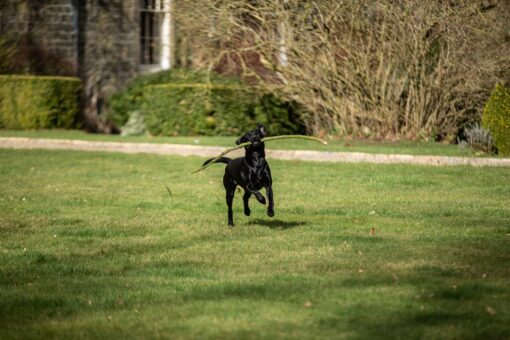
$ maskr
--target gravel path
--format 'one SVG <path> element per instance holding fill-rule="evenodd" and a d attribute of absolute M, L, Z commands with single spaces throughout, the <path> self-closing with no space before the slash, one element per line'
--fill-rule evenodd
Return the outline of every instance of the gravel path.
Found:
<path fill-rule="evenodd" d="M 169 144 L 111 142 L 104 142 L 72 140 L 8 137 L 0 137 L 0 148 L 27 149 L 49 149 L 116 152 L 125 153 L 143 153 L 167 155 L 210 157 L 216 156 L 223 151 L 225 147 Z M 510 167 L 510 158 L 482 158 L 439 156 L 408 155 L 400 154 L 375 154 L 355 152 L 331 152 L 296 150 L 266 150 L 266 156 L 270 159 L 295 160 L 325 162 L 336 162 L 390 164 L 400 163 L 438 166 L 453 165 L 488 166 L 503 166 Z M 233 157 L 243 155 L 241 150 L 229 154 Z"/>

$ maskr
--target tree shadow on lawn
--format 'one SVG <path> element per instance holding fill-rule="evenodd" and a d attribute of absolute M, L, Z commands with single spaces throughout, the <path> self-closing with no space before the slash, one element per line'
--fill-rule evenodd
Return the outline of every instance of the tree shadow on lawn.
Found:
<path fill-rule="evenodd" d="M 248 225 L 256 225 L 263 226 L 267 227 L 271 229 L 280 229 L 285 230 L 294 228 L 300 226 L 306 225 L 306 222 L 302 221 L 285 221 L 277 219 L 266 220 L 262 219 L 255 219 L 248 222 Z"/>

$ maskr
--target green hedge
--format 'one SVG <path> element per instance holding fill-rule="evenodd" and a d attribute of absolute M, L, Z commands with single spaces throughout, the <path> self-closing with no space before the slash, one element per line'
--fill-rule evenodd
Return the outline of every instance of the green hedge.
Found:
<path fill-rule="evenodd" d="M 173 136 L 180 135 L 238 135 L 244 131 L 252 130 L 258 122 L 265 124 L 270 134 L 303 133 L 305 128 L 299 123 L 299 112 L 295 105 L 281 100 L 270 94 L 259 94 L 255 89 L 241 85 L 223 84 L 196 84 L 167 84 L 147 86 L 144 91 L 144 98 L 141 110 L 144 114 L 147 130 L 153 135 Z"/>
<path fill-rule="evenodd" d="M 212 73 L 208 74 L 204 72 L 184 69 L 173 69 L 152 74 L 139 76 L 129 83 L 126 89 L 116 93 L 108 98 L 108 117 L 116 126 L 121 127 L 126 123 L 133 112 L 140 111 L 143 103 L 143 99 L 146 87 L 159 84 L 182 84 L 199 83 L 228 84 L 235 85 L 239 83 L 234 80 L 222 77 Z"/>
<path fill-rule="evenodd" d="M 147 86 L 141 111 L 145 113 L 145 120 L 148 131 L 154 135 L 209 135 L 218 134 L 235 135 L 244 130 L 253 128 L 253 118 L 243 113 L 248 112 L 251 104 L 250 94 L 241 87 L 233 85 L 185 84 L 166 84 L 162 85 Z"/>
<path fill-rule="evenodd" d="M 494 142 L 499 154 L 504 155 L 510 155 L 510 88 L 505 88 L 503 85 L 497 84 L 485 106 L 482 116 L 482 125 L 491 132 Z"/>
<path fill-rule="evenodd" d="M 290 134 L 306 134 L 306 129 L 301 119 L 302 115 L 302 111 L 297 103 L 286 101 L 271 93 L 258 94 L 255 92 L 256 103 L 253 110 L 256 122 L 264 124 L 271 135 Z"/>
<path fill-rule="evenodd" d="M 209 74 L 202 72 L 183 69 L 173 69 L 168 71 L 142 76 L 132 81 L 125 90 L 111 96 L 108 100 L 108 117 L 116 126 L 121 127 L 126 123 L 131 115 L 139 112 L 143 115 L 148 131 L 154 135 L 236 135 L 243 131 L 251 129 L 258 123 L 264 123 L 271 134 L 304 133 L 304 127 L 300 122 L 300 111 L 296 104 L 279 99 L 275 95 L 262 93 L 257 89 L 242 85 L 237 79 L 227 78 L 213 73 Z"/>
<path fill-rule="evenodd" d="M 81 84 L 79 78 L 38 76 L 10 75 L 0 75 L 0 128 L 17 129 L 62 128 L 72 128 L 77 126 L 77 118 L 79 111 Z"/>

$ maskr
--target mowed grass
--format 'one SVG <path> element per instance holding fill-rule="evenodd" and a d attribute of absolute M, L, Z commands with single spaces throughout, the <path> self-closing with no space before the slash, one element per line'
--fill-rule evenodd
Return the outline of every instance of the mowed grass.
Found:
<path fill-rule="evenodd" d="M 236 194 L 234 213 L 236 228 L 228 229 L 222 182 L 223 164 L 191 176 L 203 159 L 195 158 L 58 151 L 28 151 L 0 150 L 0 338 L 300 338 L 474 338 L 509 339 L 510 331 L 510 170 L 506 168 L 441 167 L 293 162 L 270 160 L 274 181 L 276 217 L 266 217 L 264 207 L 252 199 L 252 217 L 243 216 L 241 194 Z"/>
<path fill-rule="evenodd" d="M 363 140 L 347 140 L 326 138 L 329 144 L 328 146 L 313 142 L 293 139 L 267 143 L 267 148 L 283 150 L 306 150 L 373 153 L 378 154 L 402 154 L 421 155 L 462 156 L 476 157 L 480 156 L 487 157 L 492 155 L 476 152 L 470 148 L 461 148 L 457 145 L 422 141 L 409 141 L 387 142 Z M 185 144 L 232 147 L 237 137 L 204 136 L 153 137 L 149 136 L 133 136 L 123 137 L 119 135 L 93 134 L 78 130 L 44 130 L 32 131 L 0 130 L 0 137 L 17 137 L 63 139 L 95 141 L 120 142 Z"/>

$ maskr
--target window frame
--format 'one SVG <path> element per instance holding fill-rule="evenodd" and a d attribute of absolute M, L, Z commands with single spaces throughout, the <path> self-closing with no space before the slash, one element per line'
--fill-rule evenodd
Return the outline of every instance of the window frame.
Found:
<path fill-rule="evenodd" d="M 155 72 L 168 69 L 173 66 L 172 49 L 172 36 L 173 32 L 171 11 L 172 7 L 172 0 L 139 0 L 139 38 L 140 49 L 138 59 L 140 72 Z"/>

